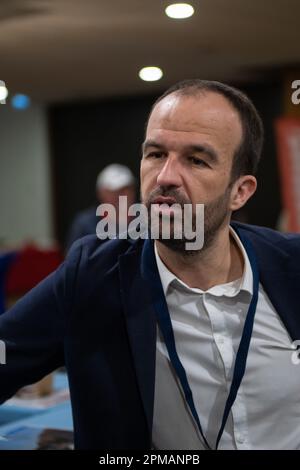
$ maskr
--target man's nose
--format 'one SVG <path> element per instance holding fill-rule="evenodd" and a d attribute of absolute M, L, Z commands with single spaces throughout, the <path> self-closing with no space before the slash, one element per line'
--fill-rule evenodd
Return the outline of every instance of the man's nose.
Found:
<path fill-rule="evenodd" d="M 180 167 L 180 163 L 175 158 L 170 156 L 166 160 L 158 175 L 157 180 L 157 184 L 160 186 L 174 186 L 179 187 L 182 183 Z"/>

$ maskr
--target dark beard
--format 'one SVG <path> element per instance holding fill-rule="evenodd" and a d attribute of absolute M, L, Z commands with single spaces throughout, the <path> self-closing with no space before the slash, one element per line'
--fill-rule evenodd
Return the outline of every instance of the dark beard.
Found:
<path fill-rule="evenodd" d="M 201 251 L 203 252 L 207 250 L 213 243 L 219 230 L 224 224 L 229 215 L 228 203 L 230 195 L 231 185 L 229 185 L 223 194 L 210 203 L 204 205 L 204 244 L 202 248 L 198 250 L 186 250 L 186 243 L 193 243 L 196 238 L 187 240 L 182 229 L 183 235 L 181 239 L 174 238 L 174 230 L 171 229 L 169 239 L 163 238 L 160 230 L 158 240 L 168 248 L 175 252 L 190 256 L 195 255 Z M 185 198 L 175 189 L 168 189 L 161 187 L 152 192 L 144 203 L 146 205 L 148 212 L 148 226 L 151 231 L 151 205 L 155 199 L 159 196 L 171 197 L 175 199 L 176 203 L 180 205 L 183 212 L 184 204 L 191 204 L 191 201 Z M 193 213 L 192 220 L 192 229 L 194 233 L 196 230 L 196 217 Z"/>

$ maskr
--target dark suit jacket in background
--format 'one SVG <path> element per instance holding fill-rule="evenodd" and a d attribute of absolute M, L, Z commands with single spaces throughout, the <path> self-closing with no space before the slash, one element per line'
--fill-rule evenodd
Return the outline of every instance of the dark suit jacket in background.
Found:
<path fill-rule="evenodd" d="M 73 220 L 68 233 L 66 243 L 66 248 L 69 249 L 75 241 L 87 235 L 96 234 L 96 228 L 98 223 L 100 219 L 96 214 L 97 206 L 91 207 L 78 213 Z"/>
<path fill-rule="evenodd" d="M 0 403 L 14 394 L 20 387 L 38 380 L 53 370 L 65 364 L 69 377 L 73 413 L 76 448 L 97 449 L 151 449 L 151 441 L 154 395 L 156 339 L 156 323 L 148 284 L 141 274 L 141 257 L 144 241 L 113 240 L 101 245 L 95 236 L 89 236 L 76 242 L 62 266 L 22 299 L 9 311 L 0 317 L 0 339 L 6 341 L 7 353 L 7 365 L 0 365 Z M 268 229 L 232 223 L 239 235 L 252 243 L 258 260 L 260 275 L 260 281 L 293 340 L 300 338 L 300 235 L 285 235 Z"/>

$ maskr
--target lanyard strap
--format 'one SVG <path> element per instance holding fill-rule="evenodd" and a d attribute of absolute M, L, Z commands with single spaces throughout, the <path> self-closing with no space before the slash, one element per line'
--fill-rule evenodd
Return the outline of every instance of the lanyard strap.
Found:
<path fill-rule="evenodd" d="M 212 449 L 204 435 L 199 417 L 194 404 L 193 395 L 187 377 L 186 372 L 181 362 L 177 353 L 173 329 L 170 316 L 162 286 L 160 280 L 155 258 L 153 241 L 146 239 L 144 245 L 142 259 L 142 272 L 145 278 L 150 282 L 157 321 L 163 336 L 167 349 L 171 363 L 181 384 L 185 397 L 186 401 L 195 420 L 205 445 L 208 449 Z M 253 327 L 255 313 L 257 304 L 259 287 L 259 275 L 254 251 L 251 244 L 245 238 L 242 241 L 248 255 L 252 270 L 253 276 L 253 293 L 247 314 L 235 362 L 232 382 L 227 400 L 225 406 L 221 425 L 217 437 L 215 449 L 217 449 L 223 433 L 229 414 L 237 395 L 242 380 L 245 372 L 246 364 Z"/>

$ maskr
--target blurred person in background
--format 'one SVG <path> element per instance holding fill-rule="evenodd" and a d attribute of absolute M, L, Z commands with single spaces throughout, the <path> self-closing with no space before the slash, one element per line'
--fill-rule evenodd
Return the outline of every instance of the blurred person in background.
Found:
<path fill-rule="evenodd" d="M 127 196 L 128 206 L 129 206 L 135 202 L 135 179 L 133 174 L 129 168 L 120 164 L 115 163 L 107 166 L 99 173 L 96 182 L 96 196 L 99 203 L 100 204 L 108 203 L 113 205 L 118 213 L 119 196 Z M 66 247 L 68 250 L 76 240 L 85 236 L 96 233 L 96 227 L 100 217 L 96 215 L 96 207 L 93 206 L 81 212 L 76 215 L 68 234 Z"/>

